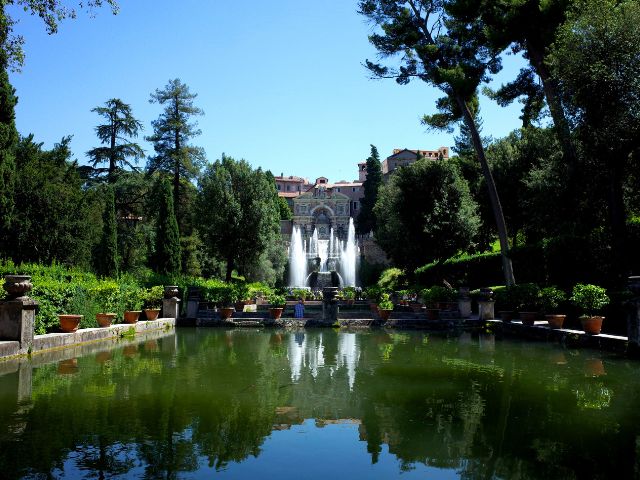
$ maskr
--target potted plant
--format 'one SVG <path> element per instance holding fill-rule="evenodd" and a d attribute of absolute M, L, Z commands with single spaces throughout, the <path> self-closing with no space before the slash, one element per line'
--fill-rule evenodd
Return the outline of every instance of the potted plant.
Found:
<path fill-rule="evenodd" d="M 154 286 L 149 288 L 144 291 L 144 310 L 147 320 L 156 320 L 159 316 L 162 305 L 163 290 L 163 286 Z"/>
<path fill-rule="evenodd" d="M 500 318 L 503 322 L 508 323 L 512 321 L 514 316 L 514 312 L 516 308 L 516 302 L 515 295 L 518 289 L 514 286 L 503 286 L 493 288 L 494 293 L 494 297 Z"/>
<path fill-rule="evenodd" d="M 601 330 L 604 317 L 595 314 L 597 311 L 609 304 L 609 299 L 604 288 L 590 284 L 576 284 L 573 289 L 571 299 L 584 313 L 580 318 L 584 332 L 590 334 L 599 334 Z"/>
<path fill-rule="evenodd" d="M 281 295 L 274 294 L 269 296 L 270 314 L 273 319 L 280 319 L 285 306 L 286 306 L 286 298 Z"/>
<path fill-rule="evenodd" d="M 426 288 L 421 291 L 420 296 L 426 307 L 426 315 L 429 320 L 437 320 L 439 316 L 440 309 L 438 308 L 437 291 L 433 289 L 434 288 Z"/>
<path fill-rule="evenodd" d="M 252 303 L 250 297 L 249 289 L 247 285 L 243 283 L 238 283 L 233 286 L 234 290 L 235 290 L 234 294 L 236 298 L 235 303 L 235 310 L 241 313 L 244 309 L 244 306 Z"/>
<path fill-rule="evenodd" d="M 353 305 L 355 301 L 355 290 L 351 287 L 347 287 L 343 289 L 342 293 L 342 297 L 349 306 Z"/>
<path fill-rule="evenodd" d="M 457 307 L 458 292 L 452 288 L 449 288 L 441 286 L 432 286 L 429 290 L 429 295 L 431 303 L 437 306 L 441 310 L 455 310 Z"/>
<path fill-rule="evenodd" d="M 136 289 L 126 293 L 126 302 L 125 306 L 126 310 L 124 313 L 124 322 L 128 324 L 136 324 L 142 311 L 141 309 L 144 301 L 143 296 L 144 291 L 141 289 Z"/>
<path fill-rule="evenodd" d="M 59 327 L 62 333 L 72 333 L 77 331 L 80 323 L 84 315 L 70 314 L 58 314 L 59 323 Z"/>
<path fill-rule="evenodd" d="M 379 314 L 382 320 L 387 321 L 392 313 L 394 306 L 387 293 L 381 293 L 381 299 L 378 304 L 378 308 Z"/>
<path fill-rule="evenodd" d="M 95 298 L 100 309 L 100 313 L 96 313 L 96 321 L 99 327 L 104 328 L 109 327 L 114 321 L 117 315 L 115 312 L 117 309 L 117 302 L 119 290 L 119 286 L 114 282 L 102 282 L 97 286 L 90 290 L 91 297 Z"/>
<path fill-rule="evenodd" d="M 533 326 L 537 317 L 540 304 L 540 290 L 538 286 L 532 283 L 526 283 L 518 285 L 512 287 L 514 297 L 519 315 L 523 325 Z"/>
<path fill-rule="evenodd" d="M 561 329 L 566 316 L 561 314 L 554 313 L 558 307 L 560 303 L 566 300 L 566 296 L 564 292 L 554 286 L 542 288 L 540 294 L 540 303 L 546 319 L 549 323 L 549 327 L 553 329 Z"/>
<path fill-rule="evenodd" d="M 364 292 L 365 297 L 370 301 L 370 307 L 371 311 L 375 316 L 378 312 L 378 304 L 381 299 L 382 292 L 380 288 L 376 286 L 372 286 L 367 288 Z"/>
<path fill-rule="evenodd" d="M 234 311 L 234 304 L 238 301 L 237 291 L 233 285 L 227 285 L 220 291 L 219 302 L 220 306 L 219 311 L 220 318 L 223 320 L 226 320 L 231 317 Z"/>

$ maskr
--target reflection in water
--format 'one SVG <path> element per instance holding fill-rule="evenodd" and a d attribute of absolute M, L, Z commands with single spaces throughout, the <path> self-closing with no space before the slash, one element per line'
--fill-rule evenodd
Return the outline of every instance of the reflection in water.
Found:
<path fill-rule="evenodd" d="M 342 477 L 347 470 L 353 478 L 428 477 L 467 478 L 632 478 L 639 469 L 635 443 L 640 434 L 640 416 L 635 402 L 640 389 L 636 364 L 579 351 L 566 352 L 552 345 L 501 342 L 490 336 L 439 337 L 420 333 L 307 331 L 291 332 L 231 330 L 179 330 L 175 335 L 84 355 L 51 358 L 33 369 L 29 362 L 0 364 L 0 463 L 3 479 L 44 476 L 72 478 L 182 478 L 187 471 L 202 479 L 223 471 L 237 478 L 311 478 Z"/>

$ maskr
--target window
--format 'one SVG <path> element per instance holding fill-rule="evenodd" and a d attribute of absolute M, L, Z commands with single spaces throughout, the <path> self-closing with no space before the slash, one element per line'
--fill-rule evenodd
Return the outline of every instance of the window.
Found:
<path fill-rule="evenodd" d="M 339 186 L 337 189 L 337 192 L 341 192 L 341 190 Z"/>
<path fill-rule="evenodd" d="M 352 191 L 355 192 L 356 192 L 356 188 L 354 187 L 352 187 Z"/>
<path fill-rule="evenodd" d="M 358 202 L 355 202 L 354 200 L 353 205 L 353 209 L 354 211 L 358 209 Z"/>
<path fill-rule="evenodd" d="M 280 191 L 281 189 L 281 185 L 279 184 L 277 184 L 277 190 Z"/>

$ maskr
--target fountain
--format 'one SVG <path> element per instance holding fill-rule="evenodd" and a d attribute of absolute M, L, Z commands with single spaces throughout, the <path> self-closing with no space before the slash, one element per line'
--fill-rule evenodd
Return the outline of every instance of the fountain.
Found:
<path fill-rule="evenodd" d="M 340 241 L 331 227 L 328 238 L 321 238 L 318 230 L 314 229 L 312 234 L 308 241 L 308 250 L 305 249 L 305 240 L 299 227 L 295 225 L 291 238 L 291 245 L 289 249 L 289 263 L 290 267 L 289 286 L 295 288 L 304 288 L 308 287 L 321 288 L 336 286 L 344 287 L 356 285 L 356 275 L 358 250 L 353 219 L 349 220 L 348 232 L 346 241 Z"/>

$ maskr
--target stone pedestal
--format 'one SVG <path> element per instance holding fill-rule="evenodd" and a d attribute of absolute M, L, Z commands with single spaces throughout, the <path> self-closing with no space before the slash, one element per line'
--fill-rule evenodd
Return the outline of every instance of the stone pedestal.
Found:
<path fill-rule="evenodd" d="M 188 287 L 187 297 L 186 318 L 196 318 L 198 313 L 200 298 L 200 289 L 196 287 Z"/>
<path fill-rule="evenodd" d="M 323 321 L 327 323 L 334 323 L 338 320 L 339 307 L 337 298 L 338 288 L 336 287 L 324 287 L 323 290 Z"/>
<path fill-rule="evenodd" d="M 458 309 L 460 313 L 461 318 L 470 318 L 472 310 L 471 309 L 471 300 L 469 288 L 465 287 L 461 287 L 459 291 Z"/>
<path fill-rule="evenodd" d="M 493 320 L 495 317 L 495 312 L 494 310 L 495 302 L 491 300 L 478 301 L 479 309 L 479 320 Z"/>
<path fill-rule="evenodd" d="M 163 298 L 163 305 L 162 314 L 163 318 L 170 318 L 179 319 L 179 306 L 180 300 L 176 297 L 169 298 Z"/>
<path fill-rule="evenodd" d="M 9 299 L 5 301 L 0 302 L 0 340 L 18 341 L 20 345 L 20 352 L 25 353 L 30 351 L 33 345 L 35 322 L 35 311 L 38 304 L 26 295 L 31 289 L 30 276 L 6 275 L 3 287 L 9 295 Z"/>

